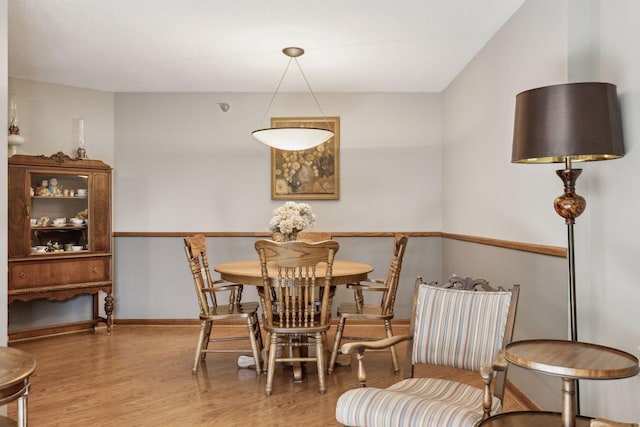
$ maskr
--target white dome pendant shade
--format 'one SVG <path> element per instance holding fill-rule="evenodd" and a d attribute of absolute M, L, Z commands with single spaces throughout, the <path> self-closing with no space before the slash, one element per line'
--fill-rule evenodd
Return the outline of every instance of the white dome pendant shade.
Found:
<path fill-rule="evenodd" d="M 269 128 L 257 130 L 252 132 L 253 137 L 268 146 L 282 150 L 287 150 L 291 151 L 308 149 L 324 143 L 334 136 L 334 132 L 325 129 L 302 127 L 283 127 L 281 128 Z"/>
<path fill-rule="evenodd" d="M 276 149 L 292 151 L 309 149 L 325 142 L 334 136 L 334 132 L 327 129 L 304 127 L 281 127 L 277 128 L 269 128 L 259 129 L 252 132 L 252 136 L 261 142 Z M 310 92 L 314 99 L 323 117 L 326 117 L 302 70 L 296 58 L 304 53 L 303 48 L 293 47 L 283 48 L 283 53 L 290 58 L 278 85 L 263 117 L 264 120 L 276 96 L 292 60 L 294 60 L 300 71 Z"/>

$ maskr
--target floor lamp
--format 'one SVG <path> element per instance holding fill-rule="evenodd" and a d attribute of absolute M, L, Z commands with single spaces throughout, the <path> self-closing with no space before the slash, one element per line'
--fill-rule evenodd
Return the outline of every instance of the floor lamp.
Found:
<path fill-rule="evenodd" d="M 572 162 L 606 160 L 619 158 L 624 155 L 621 118 L 615 85 L 607 83 L 588 82 L 555 85 L 533 89 L 519 93 L 516 99 L 512 162 L 517 163 L 564 163 L 566 168 L 555 171 L 564 183 L 564 193 L 554 200 L 554 210 L 565 219 L 568 235 L 568 272 L 570 331 L 572 341 L 578 341 L 576 297 L 575 262 L 573 226 L 576 219 L 586 208 L 586 200 L 575 192 L 575 182 L 583 170 L 572 168 Z M 578 389 L 576 384 L 577 413 L 579 413 L 579 402 Z"/>

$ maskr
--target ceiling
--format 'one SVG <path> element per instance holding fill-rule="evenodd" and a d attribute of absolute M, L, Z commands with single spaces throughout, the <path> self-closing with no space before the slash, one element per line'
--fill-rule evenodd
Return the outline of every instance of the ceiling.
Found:
<path fill-rule="evenodd" d="M 8 0 L 9 36 L 9 76 L 113 92 L 273 92 L 289 60 L 281 51 L 285 46 L 297 46 L 306 49 L 299 62 L 313 90 L 317 92 L 441 92 L 525 0 L 133 0 Z M 307 91 L 302 75 L 292 63 L 279 91 Z"/>

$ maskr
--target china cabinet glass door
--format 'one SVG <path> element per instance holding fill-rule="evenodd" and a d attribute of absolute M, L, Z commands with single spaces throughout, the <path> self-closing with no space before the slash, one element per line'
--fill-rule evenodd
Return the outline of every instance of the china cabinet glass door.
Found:
<path fill-rule="evenodd" d="M 89 251 L 88 227 L 89 217 L 89 175 L 62 173 L 31 172 L 30 177 L 30 215 L 31 255 L 51 254 L 56 253 Z"/>

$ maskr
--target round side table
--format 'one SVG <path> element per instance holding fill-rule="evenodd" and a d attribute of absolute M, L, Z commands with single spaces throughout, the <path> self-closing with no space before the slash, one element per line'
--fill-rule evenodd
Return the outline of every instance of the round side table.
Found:
<path fill-rule="evenodd" d="M 27 427 L 27 400 L 29 388 L 30 377 L 36 369 L 36 361 L 31 355 L 19 349 L 4 347 L 0 347 L 0 405 L 4 405 L 10 402 L 17 400 L 17 426 L 22 427 Z M 0 419 L 0 425 L 10 425 L 11 420 L 3 416 L 4 419 Z"/>
<path fill-rule="evenodd" d="M 539 425 L 537 424 L 524 424 L 524 419 L 536 417 L 560 418 L 562 427 L 573 427 L 580 426 L 585 420 L 576 413 L 576 404 L 575 400 L 576 380 L 581 379 L 604 380 L 630 377 L 639 374 L 640 370 L 638 358 L 628 353 L 614 348 L 588 343 L 562 340 L 540 339 L 513 342 L 505 346 L 505 357 L 507 361 L 518 366 L 550 375 L 562 377 L 562 413 L 541 415 L 533 413 L 522 413 L 518 418 L 523 422 L 516 425 Z M 505 413 L 504 420 L 509 417 Z M 497 425 L 488 423 L 483 425 Z"/>

